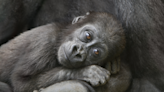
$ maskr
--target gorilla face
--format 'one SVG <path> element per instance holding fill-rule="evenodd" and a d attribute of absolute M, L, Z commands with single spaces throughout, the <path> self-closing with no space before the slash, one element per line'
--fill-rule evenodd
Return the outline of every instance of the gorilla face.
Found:
<path fill-rule="evenodd" d="M 80 67 L 89 65 L 94 64 L 99 64 L 103 63 L 102 61 L 107 58 L 108 52 L 108 47 L 106 43 L 107 41 L 106 37 L 103 37 L 104 35 L 102 30 L 97 30 L 99 29 L 97 25 L 91 24 L 87 24 L 77 29 L 75 29 L 75 31 L 67 37 L 66 41 L 60 46 L 58 53 L 58 59 L 61 64 L 66 67 L 71 68 L 78 68 Z M 71 39 L 71 40 L 69 39 L 70 37 Z"/>
<path fill-rule="evenodd" d="M 115 18 L 108 14 L 104 13 L 94 14 L 96 13 L 91 13 L 91 14 L 84 16 L 80 16 L 75 18 L 70 26 L 66 27 L 66 28 L 65 32 L 69 32 L 67 33 L 65 33 L 64 41 L 62 41 L 62 43 L 58 50 L 58 57 L 59 63 L 66 67 L 71 68 L 79 68 L 84 66 L 93 65 L 101 65 L 118 57 L 124 48 L 125 44 L 125 37 L 123 31 L 123 30 L 120 24 Z"/>

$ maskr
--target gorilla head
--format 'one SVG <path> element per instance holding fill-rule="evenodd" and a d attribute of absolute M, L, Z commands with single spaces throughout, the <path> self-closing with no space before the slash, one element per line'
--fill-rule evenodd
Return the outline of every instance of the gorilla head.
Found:
<path fill-rule="evenodd" d="M 101 65 L 106 61 L 108 60 L 109 61 L 112 59 L 117 57 L 123 49 L 125 45 L 125 39 L 123 31 L 121 26 L 117 20 L 110 15 L 106 13 L 90 13 L 92 14 L 88 14 L 85 16 L 81 16 L 77 17 L 73 20 L 73 24 L 66 28 L 67 32 L 70 32 L 62 44 L 59 48 L 58 55 L 58 59 L 61 64 L 66 67 L 71 68 L 79 68 L 84 66 L 93 65 L 91 64 Z"/>

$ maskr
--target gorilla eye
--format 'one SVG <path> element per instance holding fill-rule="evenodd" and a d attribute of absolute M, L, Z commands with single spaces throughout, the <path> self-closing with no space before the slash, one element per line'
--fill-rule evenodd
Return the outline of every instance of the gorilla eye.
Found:
<path fill-rule="evenodd" d="M 92 50 L 94 51 L 94 54 L 98 55 L 99 54 L 99 50 L 97 49 Z"/>
<path fill-rule="evenodd" d="M 91 35 L 90 34 L 86 32 L 86 36 L 87 40 L 91 40 Z"/>

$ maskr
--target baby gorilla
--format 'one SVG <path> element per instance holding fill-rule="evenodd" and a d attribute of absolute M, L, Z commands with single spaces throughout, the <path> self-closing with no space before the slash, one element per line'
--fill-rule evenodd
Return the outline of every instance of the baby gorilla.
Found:
<path fill-rule="evenodd" d="M 0 47 L 0 79 L 1 83 L 6 85 L 10 87 L 11 91 L 18 92 L 31 92 L 36 89 L 44 88 L 56 83 L 56 85 L 60 82 L 64 82 L 66 88 L 69 88 L 67 84 L 70 83 L 70 87 L 75 85 L 82 89 L 72 88 L 72 92 L 94 92 L 93 86 L 100 86 L 98 85 L 106 84 L 110 76 L 110 72 L 113 73 L 118 73 L 120 65 L 119 64 L 119 58 L 120 54 L 124 48 L 125 44 L 125 39 L 123 31 L 121 26 L 118 21 L 109 14 L 105 13 L 92 13 L 85 16 L 81 16 L 74 19 L 73 24 L 64 26 L 56 23 L 50 24 L 33 29 L 24 33 L 12 40 L 6 44 Z M 56 92 L 62 90 L 59 86 Z M 5 90 L 4 88 L 2 88 L 0 84 L 0 90 Z M 9 89 L 6 90 L 6 92 L 10 92 Z M 66 92 L 69 90 L 65 89 Z M 93 87 L 89 85 L 90 83 Z M 73 81 L 66 81 L 71 80 Z"/>

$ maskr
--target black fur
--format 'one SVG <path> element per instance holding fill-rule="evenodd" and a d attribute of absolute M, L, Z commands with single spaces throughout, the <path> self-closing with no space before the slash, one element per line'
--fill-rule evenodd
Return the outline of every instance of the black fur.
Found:
<path fill-rule="evenodd" d="M 94 92 L 93 87 L 98 86 L 97 90 L 109 92 L 111 90 L 118 89 L 112 92 L 116 92 L 119 90 L 125 91 L 128 87 L 131 79 L 131 75 L 127 67 L 122 66 L 120 71 L 120 54 L 124 50 L 125 44 L 125 36 L 122 28 L 119 22 L 108 13 L 92 13 L 84 17 L 86 18 L 74 24 L 66 26 L 62 26 L 54 23 L 38 27 L 31 30 L 23 33 L 12 40 L 5 44 L 0 47 L 0 81 L 9 85 L 13 92 L 29 92 L 50 86 L 56 83 L 68 80 L 81 80 L 86 82 L 85 84 L 81 82 L 76 81 L 69 87 L 74 86 L 76 83 L 81 84 L 87 91 L 92 90 Z M 84 42 L 87 41 L 85 33 L 87 32 L 91 34 L 92 40 L 89 40 L 89 42 Z M 116 73 L 120 77 L 111 77 L 110 81 L 114 81 L 107 84 L 109 78 L 111 73 L 113 74 Z M 99 49 L 100 54 L 95 56 L 94 57 L 93 49 Z M 105 85 L 105 90 L 103 90 L 101 85 Z M 124 86 L 126 88 L 120 88 L 120 85 Z M 87 82 L 92 86 L 85 85 Z M 76 53 L 81 56 L 76 57 Z M 107 90 L 108 86 L 113 86 Z M 4 88 L 0 87 L 0 89 L 5 90 Z M 74 46 L 77 50 L 73 50 Z M 67 57 L 68 54 L 71 57 Z M 112 83 L 115 82 L 115 84 Z"/>
<path fill-rule="evenodd" d="M 40 4 L 40 0 L 38 0 L 39 2 L 32 1 L 31 3 L 27 3 L 27 0 L 24 0 L 24 3 L 19 3 L 23 1 L 21 0 L 13 3 L 11 0 L 1 0 L 0 3 L 1 4 L 0 9 L 1 13 L 0 14 L 0 20 L 4 20 L 0 24 L 0 44 L 1 44 L 7 41 L 17 34 L 23 31 L 23 29 L 28 28 L 34 27 L 52 22 L 54 21 L 63 22 L 71 21 L 73 17 L 83 14 L 89 11 L 102 11 L 111 13 L 119 19 L 122 23 L 126 33 L 127 41 L 127 49 L 125 53 L 125 58 L 123 59 L 128 66 L 130 66 L 130 70 L 132 71 L 133 79 L 134 80 L 130 89 L 128 90 L 131 92 L 160 92 L 164 90 L 164 83 L 163 79 L 164 75 L 164 68 L 163 70 L 164 62 L 163 64 L 164 56 L 164 31 L 163 33 L 164 27 L 164 7 L 163 0 L 43 0 L 42 4 Z M 23 9 L 19 12 L 11 11 L 13 9 Z M 23 8 L 15 8 L 18 7 L 25 7 L 24 4 L 29 7 L 25 9 Z M 22 15 L 21 11 L 25 12 L 22 14 L 28 14 L 29 16 Z M 37 4 L 41 6 L 39 8 L 35 8 Z M 22 20 L 25 24 L 17 20 Z M 26 19 L 30 19 L 28 23 Z M 29 11 L 34 11 L 32 13 Z"/>

